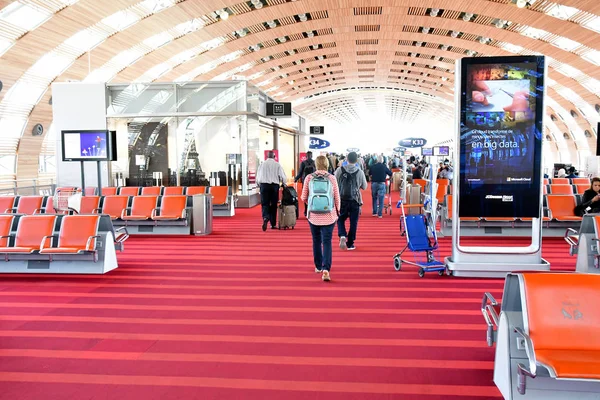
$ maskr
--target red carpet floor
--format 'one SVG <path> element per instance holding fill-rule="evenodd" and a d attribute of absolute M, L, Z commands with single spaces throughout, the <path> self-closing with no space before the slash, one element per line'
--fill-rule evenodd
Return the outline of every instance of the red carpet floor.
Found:
<path fill-rule="evenodd" d="M 72 276 L 0 275 L 0 399 L 22 400 L 99 399 L 282 399 L 343 400 L 366 399 L 477 400 L 501 398 L 492 381 L 493 350 L 485 344 L 485 328 L 479 307 L 484 290 L 501 298 L 502 280 L 461 279 L 430 274 L 421 280 L 411 266 L 395 273 L 391 259 L 405 241 L 399 237 L 397 214 L 380 219 L 372 218 L 367 207 L 360 223 L 355 252 L 344 252 L 334 246 L 332 282 L 324 284 L 313 270 L 310 235 L 305 219 L 292 231 L 260 231 L 259 209 L 240 210 L 234 219 L 216 218 L 214 234 L 205 238 L 185 237 L 172 238 L 140 237 L 128 240 L 125 252 L 119 255 L 120 268 L 104 276 Z M 544 240 L 544 255 L 556 268 L 572 269 L 575 261 L 562 239 Z M 441 239 L 442 257 L 450 252 L 450 239 Z"/>

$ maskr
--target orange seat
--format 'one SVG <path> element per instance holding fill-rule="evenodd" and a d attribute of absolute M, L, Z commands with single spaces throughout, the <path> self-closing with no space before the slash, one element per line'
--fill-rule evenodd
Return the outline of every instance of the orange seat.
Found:
<path fill-rule="evenodd" d="M 119 190 L 119 195 L 131 196 L 135 196 L 139 195 L 140 188 L 138 187 L 120 187 Z"/>
<path fill-rule="evenodd" d="M 543 184 L 545 185 L 549 185 L 550 183 L 548 178 L 544 178 L 543 180 Z"/>
<path fill-rule="evenodd" d="M 12 210 L 14 206 L 15 201 L 15 197 L 13 196 L 0 196 L 0 213 L 7 213 L 12 212 Z"/>
<path fill-rule="evenodd" d="M 577 185 L 586 185 L 589 189 L 590 185 L 590 179 L 588 178 L 572 178 L 572 184 Z"/>
<path fill-rule="evenodd" d="M 129 196 L 107 196 L 104 198 L 101 213 L 110 215 L 111 219 L 116 219 L 120 218 L 124 210 L 126 210 L 128 205 L 129 200 Z"/>
<path fill-rule="evenodd" d="M 554 178 L 551 180 L 551 184 L 558 184 L 565 185 L 570 184 L 570 182 L 569 178 Z"/>
<path fill-rule="evenodd" d="M 572 195 L 573 193 L 573 186 L 569 184 L 568 185 L 564 184 L 551 184 L 550 187 L 550 192 L 551 194 Z"/>
<path fill-rule="evenodd" d="M 54 208 L 54 196 L 50 196 L 46 198 L 46 203 L 42 208 L 35 211 L 34 214 L 41 214 L 39 213 L 48 214 L 65 214 L 69 213 L 67 211 L 63 211 L 57 212 Z"/>
<path fill-rule="evenodd" d="M 179 195 L 183 195 L 184 193 L 184 187 L 178 186 L 173 186 L 171 187 L 164 187 L 163 192 L 163 196 Z"/>
<path fill-rule="evenodd" d="M 447 212 L 448 218 L 450 221 L 452 219 L 453 207 L 452 202 L 453 194 L 449 194 L 445 196 L 445 203 L 447 208 Z M 481 219 L 477 217 L 461 217 L 460 220 L 462 221 L 477 222 Z"/>
<path fill-rule="evenodd" d="M 229 187 L 227 186 L 212 186 L 214 187 L 209 187 L 208 193 L 212 195 L 213 197 L 213 206 L 216 205 L 223 205 L 228 204 L 228 199 Z"/>
<path fill-rule="evenodd" d="M 438 185 L 443 185 L 447 186 L 450 185 L 450 180 L 446 178 L 439 178 L 441 179 L 437 179 L 436 181 Z"/>
<path fill-rule="evenodd" d="M 85 196 L 81 198 L 80 210 L 79 213 L 82 214 L 90 214 L 95 213 L 98 211 L 99 207 L 100 197 L 98 196 Z"/>
<path fill-rule="evenodd" d="M 123 210 L 121 215 L 121 219 L 126 220 L 146 220 L 150 219 L 157 204 L 158 196 L 134 196 L 132 201 L 132 205 L 130 210 Z"/>
<path fill-rule="evenodd" d="M 205 186 L 191 186 L 186 188 L 186 195 L 189 196 L 191 196 L 199 194 L 205 194 L 207 190 L 207 187 Z"/>
<path fill-rule="evenodd" d="M 424 192 L 427 182 L 427 180 L 423 179 L 413 179 L 413 184 L 420 185 L 421 189 L 421 193 L 425 193 Z"/>
<path fill-rule="evenodd" d="M 160 208 L 155 209 L 152 213 L 151 218 L 153 220 L 176 220 L 185 218 L 185 212 L 187 200 L 187 196 L 179 195 L 181 196 L 163 196 Z"/>
<path fill-rule="evenodd" d="M 586 190 L 590 189 L 590 184 L 588 183 L 584 183 L 586 184 L 577 184 L 575 185 L 577 192 L 577 194 L 583 194 Z"/>
<path fill-rule="evenodd" d="M 437 188 L 436 197 L 439 204 L 442 204 L 446 195 L 448 194 L 448 185 L 444 185 L 440 184 Z"/>
<path fill-rule="evenodd" d="M 31 215 L 35 213 L 38 210 L 42 208 L 43 200 L 43 196 L 21 196 L 18 201 L 16 209 L 16 213 L 20 214 L 24 214 Z"/>
<path fill-rule="evenodd" d="M 102 196 L 115 196 L 117 193 L 117 188 L 115 187 L 103 187 L 101 193 Z"/>
<path fill-rule="evenodd" d="M 558 379 L 600 379 L 600 336 L 597 331 L 600 320 L 600 291 L 600 275 L 593 274 L 530 273 L 522 274 L 526 304 L 529 334 L 534 346 L 535 357 L 539 363 L 553 369 Z"/>
<path fill-rule="evenodd" d="M 575 215 L 574 210 L 576 206 L 576 200 L 574 195 L 547 195 L 547 203 L 551 213 L 552 219 L 559 221 L 581 221 L 582 217 Z"/>
<path fill-rule="evenodd" d="M 56 248 L 43 246 L 40 250 L 40 254 L 76 254 L 86 252 L 95 251 L 96 247 L 96 242 L 98 238 L 98 228 L 100 216 L 96 215 L 70 215 L 62 218 L 58 241 L 58 245 Z"/>
<path fill-rule="evenodd" d="M 11 231 L 14 217 L 11 215 L 0 215 L 0 247 L 7 247 L 9 243 L 8 241 Z"/>
<path fill-rule="evenodd" d="M 25 215 L 20 218 L 13 247 L 0 247 L 0 254 L 18 253 L 23 254 L 28 254 L 39 250 L 42 244 L 49 244 L 50 238 L 53 234 L 56 216 L 52 215 Z"/>
<path fill-rule="evenodd" d="M 97 187 L 86 187 L 84 191 L 85 196 L 96 196 L 97 194 Z"/>
<path fill-rule="evenodd" d="M 154 186 L 150 187 L 142 187 L 141 191 L 141 195 L 145 195 L 160 196 L 161 194 L 161 189 L 163 189 L 159 186 Z"/>
<path fill-rule="evenodd" d="M 507 222 L 512 222 L 516 220 L 516 218 L 512 217 L 481 217 L 486 221 Z"/>

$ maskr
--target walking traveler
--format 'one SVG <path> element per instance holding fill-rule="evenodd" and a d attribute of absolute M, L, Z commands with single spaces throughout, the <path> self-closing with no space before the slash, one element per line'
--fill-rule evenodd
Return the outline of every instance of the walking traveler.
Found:
<path fill-rule="evenodd" d="M 373 215 L 382 218 L 384 200 L 386 189 L 386 175 L 391 177 L 393 174 L 389 168 L 383 163 L 384 159 L 382 155 L 380 155 L 370 169 L 371 180 L 372 184 L 371 184 L 373 207 Z"/>
<path fill-rule="evenodd" d="M 315 173 L 308 175 L 304 182 L 301 200 L 308 204 L 308 213 L 307 217 L 311 231 L 313 244 L 313 255 L 315 267 L 315 272 L 322 273 L 322 281 L 330 281 L 330 272 L 332 261 L 332 240 L 333 230 L 338 217 L 338 211 L 340 208 L 340 197 L 338 185 L 335 177 L 327 172 L 329 163 L 325 156 L 318 156 L 315 161 L 317 170 Z"/>
<path fill-rule="evenodd" d="M 313 154 L 310 150 L 306 153 L 307 159 L 301 163 L 298 174 L 293 181 L 297 182 L 299 181 L 304 182 L 307 176 L 315 172 L 316 170 L 315 162 L 312 158 Z M 304 213 L 305 218 L 307 214 L 307 206 L 305 202 Z"/>
<path fill-rule="evenodd" d="M 338 230 L 338 236 L 340 239 L 340 248 L 350 250 L 355 250 L 355 243 L 357 228 L 362 200 L 362 196 L 359 190 L 366 190 L 367 184 L 365 174 L 357 164 L 358 156 L 355 152 L 350 152 L 347 157 L 348 165 L 342 166 L 336 170 L 335 175 L 339 187 L 341 203 L 339 218 L 337 222 Z M 348 218 L 350 221 L 350 228 L 348 232 L 346 229 L 345 223 Z"/>
<path fill-rule="evenodd" d="M 260 188 L 263 221 L 261 230 L 266 231 L 269 221 L 272 229 L 276 229 L 277 210 L 277 206 L 279 198 L 279 189 L 280 183 L 286 184 L 287 179 L 282 166 L 274 159 L 276 154 L 272 151 L 268 151 L 268 159 L 259 166 L 256 177 L 256 181 Z"/>

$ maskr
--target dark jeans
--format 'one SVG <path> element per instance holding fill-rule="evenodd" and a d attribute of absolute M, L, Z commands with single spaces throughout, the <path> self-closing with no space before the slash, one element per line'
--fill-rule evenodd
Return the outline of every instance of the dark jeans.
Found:
<path fill-rule="evenodd" d="M 344 236 L 347 237 L 347 247 L 353 247 L 356 236 L 358 220 L 359 218 L 360 206 L 358 202 L 354 200 L 342 200 L 340 210 L 339 218 L 337 222 L 338 230 L 338 236 L 340 237 Z M 348 218 L 350 219 L 350 228 L 348 233 L 346 230 L 345 223 Z"/>
<path fill-rule="evenodd" d="M 309 224 L 311 231 L 313 243 L 313 253 L 315 268 L 329 271 L 331 269 L 332 257 L 332 236 L 335 223 L 323 226 L 315 225 L 309 222 Z"/>
<path fill-rule="evenodd" d="M 277 210 L 277 206 L 279 198 L 279 184 L 271 184 L 261 183 L 260 188 L 262 211 L 262 216 L 263 220 L 269 220 L 272 227 L 276 226 Z"/>
<path fill-rule="evenodd" d="M 384 199 L 386 190 L 386 186 L 385 182 L 372 182 L 371 186 L 372 194 L 373 214 L 377 214 L 378 216 L 382 216 L 383 209 L 384 203 Z"/>

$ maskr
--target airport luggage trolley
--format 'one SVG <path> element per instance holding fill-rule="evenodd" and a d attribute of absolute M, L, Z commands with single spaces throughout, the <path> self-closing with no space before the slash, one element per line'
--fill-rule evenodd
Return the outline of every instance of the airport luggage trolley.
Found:
<path fill-rule="evenodd" d="M 406 215 L 403 203 L 401 199 L 397 204 L 397 208 L 401 208 L 402 217 L 400 220 L 400 229 L 404 236 L 406 236 L 407 244 L 400 252 L 394 256 L 394 267 L 396 271 L 400 271 L 403 264 L 413 265 L 419 267 L 418 273 L 421 278 L 428 272 L 437 272 L 440 276 L 444 275 L 446 268 L 443 262 L 436 259 L 436 253 L 439 253 L 435 226 L 435 222 L 431 220 L 431 214 L 427 213 L 423 214 Z M 410 261 L 402 258 L 402 254 L 408 249 L 414 253 L 414 261 Z"/>
<path fill-rule="evenodd" d="M 384 199 L 384 207 L 382 212 L 386 214 L 392 215 L 392 185 L 390 177 L 386 177 L 386 182 L 385 180 L 386 187 L 385 191 L 386 191 Z"/>
<path fill-rule="evenodd" d="M 73 212 L 78 214 L 80 210 L 82 195 L 81 189 L 77 188 L 57 188 L 54 197 L 53 201 L 53 205 L 55 212 L 60 214 L 65 213 Z"/>

